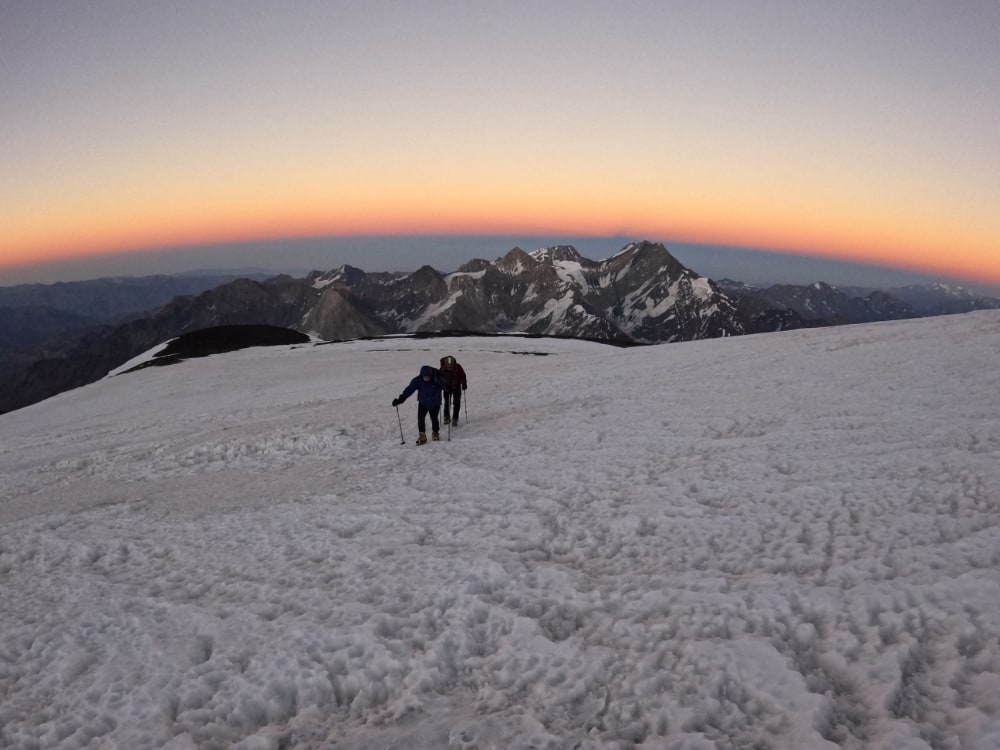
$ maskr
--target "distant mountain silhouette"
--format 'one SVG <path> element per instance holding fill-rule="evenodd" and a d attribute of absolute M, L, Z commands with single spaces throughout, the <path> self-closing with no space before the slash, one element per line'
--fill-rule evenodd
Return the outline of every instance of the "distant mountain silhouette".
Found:
<path fill-rule="evenodd" d="M 449 274 L 424 266 L 412 273 L 370 273 L 348 266 L 299 278 L 276 276 L 266 280 L 238 279 L 213 286 L 195 295 L 185 294 L 140 313 L 133 308 L 153 287 L 163 294 L 172 286 L 160 277 L 136 283 L 108 279 L 62 286 L 55 290 L 0 287 L 0 299 L 61 300 L 60 304 L 104 316 L 131 311 L 123 320 L 75 328 L 90 321 L 77 312 L 36 307 L 37 320 L 23 310 L 6 316 L 0 326 L 0 342 L 9 342 L 6 354 L 0 353 L 0 412 L 16 409 L 98 379 L 142 353 L 179 336 L 190 356 L 267 343 L 270 328 L 283 330 L 274 341 L 297 343 L 307 334 L 323 340 L 341 340 L 392 334 L 437 332 L 518 333 L 581 338 L 625 344 L 665 343 L 808 327 L 888 320 L 1000 306 L 1000 300 L 976 296 L 956 286 L 907 287 L 895 294 L 883 290 L 840 289 L 821 282 L 806 286 L 777 285 L 763 289 L 727 279 L 716 283 L 684 267 L 659 243 L 633 242 L 602 262 L 583 258 L 572 246 L 562 245 L 526 252 L 517 247 L 493 261 L 474 259 Z M 203 329 L 212 329 L 201 337 L 188 337 Z M 124 299 L 96 299 L 115 296 L 117 289 Z"/>

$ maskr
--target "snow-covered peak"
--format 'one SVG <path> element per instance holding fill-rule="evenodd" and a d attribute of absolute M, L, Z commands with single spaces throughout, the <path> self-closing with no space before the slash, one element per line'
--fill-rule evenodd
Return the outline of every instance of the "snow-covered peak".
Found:
<path fill-rule="evenodd" d="M 933 285 L 934 289 L 944 294 L 959 298 L 971 298 L 977 296 L 975 293 L 964 287 L 956 284 L 940 283 L 940 282 Z"/>
<path fill-rule="evenodd" d="M 555 263 L 559 262 L 582 263 L 584 259 L 573 246 L 565 245 L 557 245 L 559 246 L 546 247 L 537 249 L 529 254 L 539 262 L 544 262 Z"/>

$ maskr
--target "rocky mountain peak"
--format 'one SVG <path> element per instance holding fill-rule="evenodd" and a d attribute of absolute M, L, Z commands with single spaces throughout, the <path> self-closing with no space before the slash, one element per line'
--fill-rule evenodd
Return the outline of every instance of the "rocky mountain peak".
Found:
<path fill-rule="evenodd" d="M 671 255 L 663 244 L 644 241 L 631 243 L 605 262 L 609 271 L 617 277 L 622 277 L 626 275 L 645 277 L 661 273 L 679 277 L 681 276 L 698 277 L 695 273 L 685 267 Z"/>
<path fill-rule="evenodd" d="M 584 261 L 582 257 L 574 247 L 569 245 L 559 245 L 545 248 L 540 248 L 529 254 L 540 262 L 554 263 L 557 262 L 571 262 L 580 263 Z"/>
<path fill-rule="evenodd" d="M 325 272 L 312 272 L 306 278 L 311 285 L 318 289 L 336 285 L 343 286 L 353 286 L 364 282 L 368 275 L 361 269 L 345 264 L 334 270 Z"/>
<path fill-rule="evenodd" d="M 474 259 L 460 266 L 457 270 L 460 273 L 478 273 L 492 267 L 492 263 L 484 259 Z"/>
<path fill-rule="evenodd" d="M 540 263 L 534 257 L 518 247 L 514 247 L 505 255 L 496 261 L 494 265 L 497 270 L 507 274 L 516 276 L 521 274 L 534 272 Z"/>
<path fill-rule="evenodd" d="M 644 240 L 629 243 L 616 254 L 621 256 L 650 254 L 655 255 L 665 254 L 672 257 L 664 244 L 660 243 Z"/>

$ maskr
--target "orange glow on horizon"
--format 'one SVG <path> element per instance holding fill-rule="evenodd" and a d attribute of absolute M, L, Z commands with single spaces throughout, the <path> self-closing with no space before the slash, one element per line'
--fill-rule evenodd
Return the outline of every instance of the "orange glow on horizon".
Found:
<path fill-rule="evenodd" d="M 726 15 L 742 33 L 720 45 L 719 8 L 694 2 L 680 16 L 667 2 L 620 14 L 604 29 L 605 14 L 556 12 L 540 2 L 513 20 L 486 9 L 462 14 L 414 11 L 385 20 L 371 3 L 346 12 L 335 2 L 258 14 L 211 5 L 212 23 L 194 13 L 176 17 L 155 2 L 127 15 L 105 8 L 89 13 L 88 46 L 72 22 L 56 24 L 45 3 L 26 3 L 25 24 L 9 24 L 15 43 L 0 46 L 14 64 L 0 155 L 0 278 L 4 269 L 62 261 L 51 273 L 75 273 L 73 258 L 288 239 L 363 236 L 448 235 L 623 238 L 773 250 L 1000 283 L 1000 146 L 993 81 L 984 71 L 1000 70 L 1000 47 L 987 35 L 998 17 L 992 7 L 956 14 L 942 7 L 904 15 L 873 2 L 846 21 L 825 7 L 793 13 L 764 13 L 734 2 Z M 139 256 L 128 262 L 93 262 L 90 266 L 142 266 Z M 41 29 L 53 34 L 51 44 L 35 44 Z M 539 53 L 555 64 L 535 65 Z"/>
<path fill-rule="evenodd" d="M 764 198 L 750 199 L 745 195 L 721 196 L 725 205 L 705 203 L 702 195 L 686 200 L 645 196 L 612 199 L 585 189 L 568 196 L 544 189 L 490 193 L 476 190 L 461 198 L 433 190 L 405 196 L 399 187 L 377 201 L 368 189 L 353 196 L 332 195 L 321 199 L 268 201 L 260 194 L 252 200 L 205 201 L 195 208 L 173 202 L 150 209 L 139 203 L 114 214 L 80 211 L 61 222 L 55 230 L 38 221 L 34 226 L 8 228 L 0 252 L 0 267 L 12 267 L 100 254 L 114 254 L 163 248 L 330 236 L 457 235 L 620 236 L 670 242 L 750 247 L 895 267 L 1000 283 L 1000 257 L 988 227 L 967 227 L 961 233 L 898 217 L 854 213 L 849 219 L 831 210 L 824 216 L 805 200 L 788 212 L 776 211 Z M 950 251 L 960 246 L 962 254 Z"/>

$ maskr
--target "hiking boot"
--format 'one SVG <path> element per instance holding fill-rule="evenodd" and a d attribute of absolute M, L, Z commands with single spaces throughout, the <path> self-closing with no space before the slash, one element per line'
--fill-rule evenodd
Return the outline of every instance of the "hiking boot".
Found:
<path fill-rule="evenodd" d="M 436 432 L 432 432 L 432 440 L 435 441 L 439 441 L 440 439 L 439 433 L 435 431 Z"/>
<path fill-rule="evenodd" d="M 446 416 L 443 420 L 443 424 L 446 425 L 447 425 L 451 424 L 451 420 L 448 418 Z"/>
<path fill-rule="evenodd" d="M 453 417 L 450 423 L 453 426 L 458 426 L 459 422 L 458 417 Z"/>
<path fill-rule="evenodd" d="M 417 440 L 416 441 L 416 445 L 421 445 L 427 443 L 427 438 L 426 433 L 420 432 Z"/>

